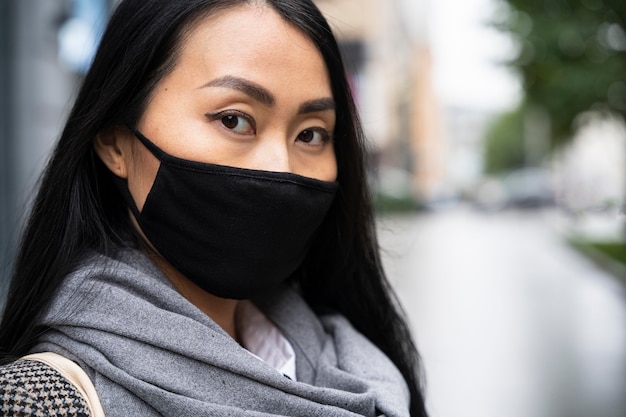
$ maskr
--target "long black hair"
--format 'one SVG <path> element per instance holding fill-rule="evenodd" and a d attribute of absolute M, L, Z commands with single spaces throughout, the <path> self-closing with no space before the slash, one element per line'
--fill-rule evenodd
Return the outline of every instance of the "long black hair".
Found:
<path fill-rule="evenodd" d="M 134 231 L 126 208 L 107 169 L 95 154 L 92 141 L 100 131 L 119 125 L 135 126 L 156 85 L 176 64 L 185 34 L 203 17 L 222 9 L 257 0 L 187 0 L 165 1 L 125 0 L 118 7 L 112 17 L 62 133 L 42 177 L 20 244 L 0 329 L 0 362 L 8 362 L 26 354 L 43 331 L 36 323 L 65 276 L 76 267 L 87 249 L 107 253 L 129 243 Z M 411 416 L 425 416 L 419 357 L 405 319 L 382 269 L 365 171 L 365 142 L 337 43 L 325 19 L 310 0 L 262 0 L 313 41 L 322 53 L 329 73 L 337 114 L 334 143 L 338 168 L 339 193 L 296 278 L 304 296 L 312 306 L 340 311 L 394 362 L 408 382 L 411 393 Z"/>

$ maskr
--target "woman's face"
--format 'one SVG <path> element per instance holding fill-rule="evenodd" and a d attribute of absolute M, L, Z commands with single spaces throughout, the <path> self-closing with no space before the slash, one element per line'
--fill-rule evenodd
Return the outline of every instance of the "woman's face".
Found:
<path fill-rule="evenodd" d="M 336 180 L 337 168 L 332 139 L 336 116 L 330 82 L 324 61 L 316 46 L 297 29 L 284 21 L 275 11 L 267 6 L 245 5 L 214 14 L 197 24 L 184 39 L 181 53 L 176 66 L 157 86 L 137 126 L 138 130 L 167 153 L 190 160 L 260 170 L 288 172 L 327 181 Z M 140 210 L 154 181 L 159 163 L 129 131 L 117 134 L 130 190 Z"/>

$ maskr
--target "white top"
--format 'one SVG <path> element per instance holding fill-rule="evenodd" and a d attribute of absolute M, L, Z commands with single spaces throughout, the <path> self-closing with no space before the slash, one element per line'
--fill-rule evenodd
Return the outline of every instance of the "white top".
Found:
<path fill-rule="evenodd" d="M 236 315 L 236 325 L 240 340 L 243 346 L 251 353 L 259 359 L 264 361 L 273 367 L 279 372 L 295 381 L 296 379 L 296 371 L 295 352 L 292 346 L 275 325 L 250 301 L 245 300 L 238 303 Z"/>

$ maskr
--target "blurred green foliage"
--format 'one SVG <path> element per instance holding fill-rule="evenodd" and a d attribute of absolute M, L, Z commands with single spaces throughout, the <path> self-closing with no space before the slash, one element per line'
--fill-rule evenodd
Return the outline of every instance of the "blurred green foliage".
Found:
<path fill-rule="evenodd" d="M 621 263 L 622 265 L 626 266 L 626 243 L 618 242 L 610 243 L 606 243 L 594 243 L 593 245 L 596 249 L 600 251 L 614 260 Z"/>
<path fill-rule="evenodd" d="M 587 256 L 598 265 L 626 283 L 626 242 L 595 242 L 581 237 L 575 238 L 570 238 L 569 243 L 576 249 Z"/>
<path fill-rule="evenodd" d="M 486 133 L 484 150 L 485 154 L 484 160 L 485 164 L 484 169 L 487 174 L 497 174 L 524 167 L 525 159 L 523 131 L 523 111 L 521 107 L 517 109 L 499 116 L 491 123 Z"/>
<path fill-rule="evenodd" d="M 374 196 L 373 203 L 374 201 L 374 208 L 377 213 L 394 213 L 411 212 L 420 210 L 421 208 L 420 204 L 414 199 L 409 196 L 397 197 L 386 195 L 379 193 Z"/>
<path fill-rule="evenodd" d="M 520 74 L 525 92 L 525 106 L 544 109 L 550 115 L 552 148 L 560 146 L 571 137 L 576 117 L 583 112 L 591 110 L 616 113 L 624 115 L 626 111 L 626 0 L 500 0 L 503 7 L 494 22 L 495 26 L 510 35 L 518 47 L 517 55 L 508 63 Z"/>

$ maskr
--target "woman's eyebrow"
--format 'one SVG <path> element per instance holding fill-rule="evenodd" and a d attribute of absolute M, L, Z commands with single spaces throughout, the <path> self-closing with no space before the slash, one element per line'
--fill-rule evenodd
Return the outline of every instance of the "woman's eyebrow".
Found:
<path fill-rule="evenodd" d="M 251 81 L 238 77 L 228 75 L 217 78 L 201 86 L 200 88 L 211 87 L 222 87 L 234 89 L 240 91 L 265 105 L 272 107 L 275 103 L 275 98 L 268 90 L 257 84 Z"/>
<path fill-rule="evenodd" d="M 298 114 L 312 113 L 316 112 L 320 112 L 330 110 L 335 110 L 336 106 L 335 99 L 328 97 L 330 98 L 323 98 L 307 101 L 301 104 L 298 111 Z"/>
<path fill-rule="evenodd" d="M 242 92 L 257 101 L 267 106 L 271 107 L 275 105 L 275 97 L 265 88 L 249 80 L 235 76 L 227 75 L 215 79 L 201 86 L 200 88 L 213 87 L 221 87 L 233 89 Z M 310 100 L 303 103 L 299 106 L 298 114 L 302 114 L 334 110 L 336 106 L 334 98 L 329 97 Z"/>

